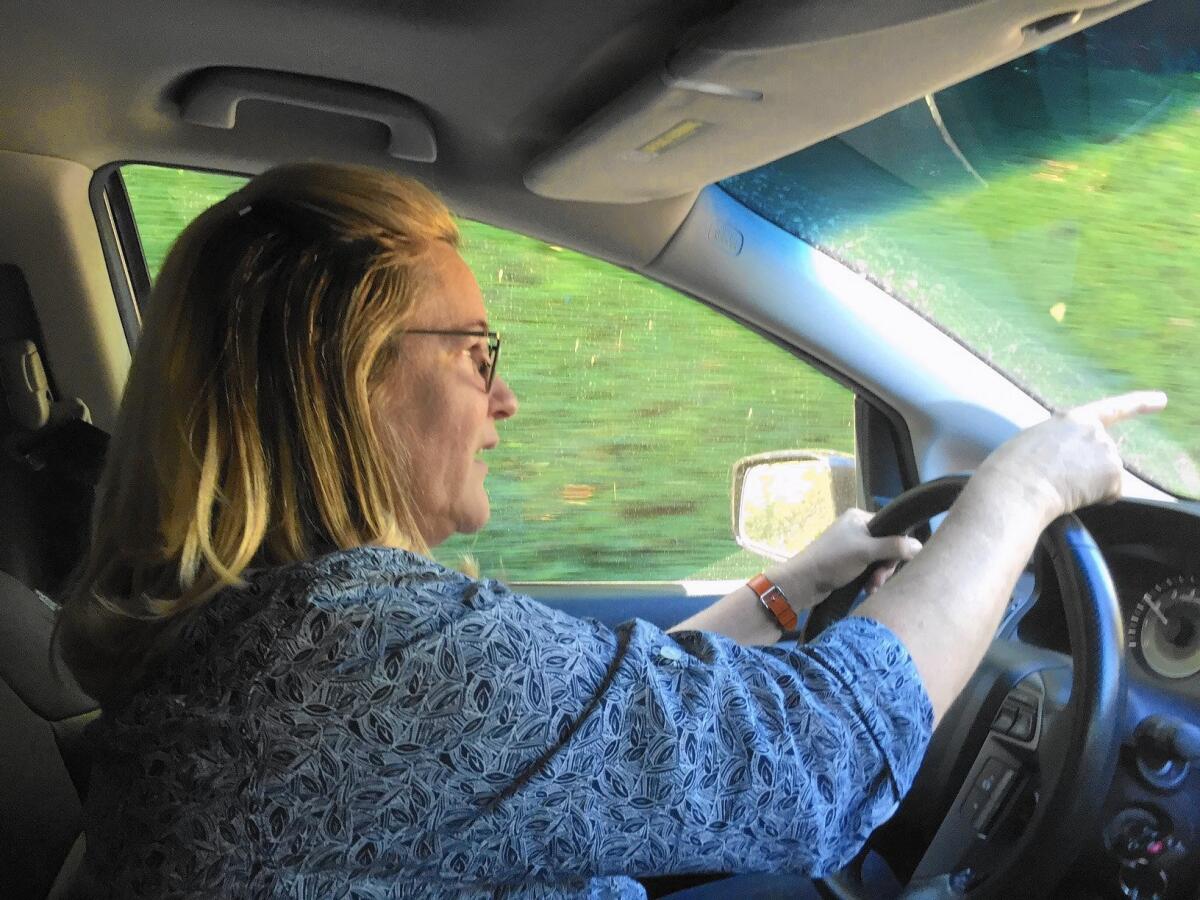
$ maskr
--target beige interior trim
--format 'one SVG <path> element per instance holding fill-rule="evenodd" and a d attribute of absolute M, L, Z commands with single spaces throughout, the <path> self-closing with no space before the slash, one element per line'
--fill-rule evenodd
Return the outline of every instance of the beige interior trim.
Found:
<path fill-rule="evenodd" d="M 887 3 L 849 4 L 841 0 L 817 0 L 787 4 L 774 0 L 748 0 L 696 36 L 658 70 L 599 111 L 559 145 L 534 162 L 524 175 L 525 186 L 541 196 L 565 200 L 632 203 L 674 196 L 754 168 L 862 124 L 885 113 L 1145 2 L 1138 0 L 897 0 Z"/>
<path fill-rule="evenodd" d="M 89 187 L 93 172 L 78 163 L 44 156 L 0 150 L 0 197 L 4 197 L 4 215 L 0 217 L 0 262 L 16 264 L 24 274 L 42 330 L 46 365 L 62 397 L 79 397 L 89 406 L 95 425 L 111 432 L 130 361 L 130 352 L 120 320 L 89 199 Z"/>

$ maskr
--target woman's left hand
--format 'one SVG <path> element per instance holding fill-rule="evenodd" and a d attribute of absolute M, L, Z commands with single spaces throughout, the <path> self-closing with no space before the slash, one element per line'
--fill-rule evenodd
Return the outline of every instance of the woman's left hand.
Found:
<path fill-rule="evenodd" d="M 778 585 L 790 604 L 797 612 L 815 605 L 838 588 L 850 582 L 874 562 L 884 561 L 888 563 L 874 571 L 867 585 L 868 592 L 873 592 L 892 575 L 898 562 L 911 560 L 923 546 L 917 539 L 905 536 L 872 537 L 866 528 L 873 515 L 863 510 L 851 508 L 795 556 L 766 570 L 765 575 Z"/>

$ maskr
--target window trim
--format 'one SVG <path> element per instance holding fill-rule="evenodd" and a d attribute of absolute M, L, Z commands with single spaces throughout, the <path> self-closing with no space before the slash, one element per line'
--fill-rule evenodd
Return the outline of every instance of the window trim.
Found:
<path fill-rule="evenodd" d="M 131 351 L 136 348 L 141 328 L 141 308 L 151 291 L 151 283 L 139 235 L 120 169 L 127 163 L 115 162 L 97 169 L 89 186 L 89 199 L 96 222 L 99 239 L 126 339 Z"/>

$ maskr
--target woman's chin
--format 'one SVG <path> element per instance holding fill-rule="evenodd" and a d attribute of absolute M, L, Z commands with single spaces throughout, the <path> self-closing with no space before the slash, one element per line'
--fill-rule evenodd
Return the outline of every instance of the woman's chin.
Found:
<path fill-rule="evenodd" d="M 461 534 L 473 534 L 481 530 L 488 522 L 490 518 L 490 505 L 486 492 L 484 491 L 480 502 L 473 504 L 471 509 L 466 511 L 464 515 L 460 517 L 457 530 Z"/>

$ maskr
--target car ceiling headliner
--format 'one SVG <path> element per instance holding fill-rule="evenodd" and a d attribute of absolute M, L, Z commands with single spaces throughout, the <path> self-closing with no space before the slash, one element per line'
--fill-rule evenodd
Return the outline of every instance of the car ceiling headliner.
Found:
<path fill-rule="evenodd" d="M 251 173 L 288 158 L 330 158 L 392 167 L 430 182 L 464 213 L 555 238 L 633 264 L 645 263 L 666 242 L 690 207 L 694 196 L 629 206 L 554 202 L 526 190 L 521 177 L 532 159 L 657 65 L 690 27 L 732 5 L 731 0 L 492 0 L 488 2 L 349 0 L 209 0 L 203 3 L 150 0 L 16 2 L 3 0 L 0 64 L 0 149 L 65 158 L 95 169 L 115 161 L 139 160 Z M 242 66 L 312 75 L 382 88 L 413 98 L 425 108 L 437 136 L 438 158 L 434 164 L 407 163 L 387 158 L 382 126 L 327 114 L 256 104 L 232 132 L 196 126 L 180 120 L 176 99 L 180 81 L 195 71 L 214 66 Z"/>
<path fill-rule="evenodd" d="M 1024 27 L 1048 14 L 1053 22 L 1080 16 L 1062 10 L 1090 8 L 1083 16 L 1110 15 L 1141 0 L 694 0 L 212 0 L 0 1 L 0 150 L 64 158 L 94 169 L 119 161 L 141 161 L 251 173 L 285 160 L 323 158 L 385 166 L 421 178 L 443 193 L 457 211 L 640 268 L 651 262 L 678 228 L 705 181 L 725 176 L 708 162 L 735 147 L 756 148 L 769 124 L 775 153 L 805 145 L 1055 37 Z M 761 58 L 773 71 L 757 72 L 777 90 L 762 103 L 754 129 L 733 116 L 719 138 L 682 170 L 675 152 L 654 162 L 681 196 L 619 203 L 548 199 L 527 189 L 532 164 L 560 154 L 542 192 L 572 197 L 572 186 L 600 176 L 579 198 L 614 197 L 625 187 L 623 155 L 603 154 L 560 156 L 607 115 L 619 122 L 631 96 L 659 84 L 676 51 L 700 34 L 731 34 L 730 60 Z M 180 116 L 180 99 L 195 73 L 219 67 L 239 67 L 318 77 L 392 92 L 414 100 L 429 119 L 438 146 L 435 163 L 402 162 L 385 155 L 386 131 L 379 123 L 255 100 L 242 101 L 232 130 L 191 124 Z M 660 119 L 689 101 L 667 92 L 657 101 Z M 775 39 L 794 48 L 778 57 L 764 51 Z M 738 47 L 739 23 L 758 36 Z M 887 55 L 885 69 L 861 62 Z"/>

